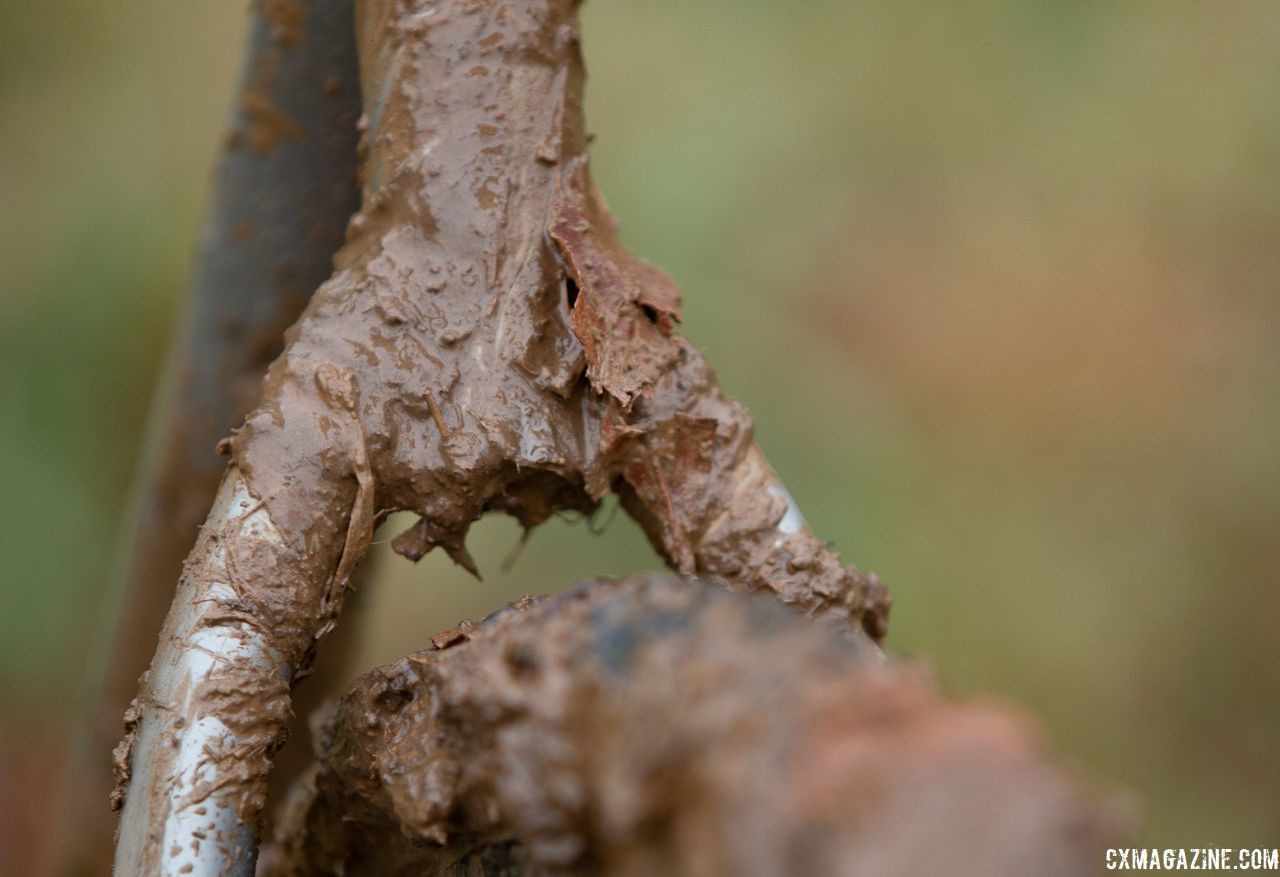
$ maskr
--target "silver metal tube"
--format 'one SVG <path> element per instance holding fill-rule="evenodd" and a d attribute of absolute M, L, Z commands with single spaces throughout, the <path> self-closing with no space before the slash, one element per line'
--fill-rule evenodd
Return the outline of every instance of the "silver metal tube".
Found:
<path fill-rule="evenodd" d="M 246 622 L 226 620 L 215 615 L 219 601 L 236 597 L 225 548 L 227 538 L 276 546 L 283 540 L 264 506 L 251 497 L 238 471 L 232 468 L 224 480 L 201 540 L 207 550 L 201 576 L 187 574 L 182 580 L 141 698 L 142 714 L 132 754 L 132 775 L 122 817 L 114 867 L 117 875 L 253 875 L 256 852 L 254 830 L 242 820 L 236 793 L 239 787 L 224 773 L 236 769 L 232 752 L 241 741 L 219 716 L 202 714 L 195 694 L 227 667 L 250 668 L 266 677 L 277 676 L 286 687 L 293 669 L 268 644 L 262 632 Z"/>

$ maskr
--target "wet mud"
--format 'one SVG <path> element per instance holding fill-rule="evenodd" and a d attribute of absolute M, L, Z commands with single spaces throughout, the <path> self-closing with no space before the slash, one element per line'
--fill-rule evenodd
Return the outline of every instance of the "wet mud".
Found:
<path fill-rule="evenodd" d="M 265 779 L 289 718 L 290 688 L 338 617 L 351 578 L 380 520 L 394 511 L 415 511 L 420 522 L 394 542 L 396 550 L 414 560 L 437 547 L 471 568 L 464 541 L 470 525 L 488 511 L 506 512 L 531 529 L 562 508 L 589 512 L 613 490 L 673 569 L 747 592 L 767 592 L 809 616 L 820 616 L 869 648 L 885 636 L 889 599 L 879 581 L 844 564 L 806 525 L 756 446 L 747 410 L 723 394 L 707 361 L 676 332 L 680 295 L 668 276 L 619 247 L 613 221 L 590 179 L 582 113 L 583 68 L 573 0 L 403 2 L 371 0 L 357 7 L 362 89 L 362 207 L 352 220 L 332 278 L 314 294 L 262 385 L 259 404 L 223 446 L 231 457 L 219 501 L 190 557 L 151 672 L 139 698 L 138 743 L 131 748 L 135 789 L 120 790 L 128 819 L 163 827 L 172 814 L 231 806 L 250 834 L 262 814 Z M 226 729 L 190 766 L 181 754 L 195 727 Z M 143 843 L 147 862 L 169 855 L 157 826 Z M 213 642 L 223 657 L 192 676 L 195 656 Z M 236 858 L 245 834 L 204 839 Z"/>
<path fill-rule="evenodd" d="M 261 858 L 259 874 L 274 877 L 413 874 L 798 875 L 860 874 L 1091 875 L 1117 834 L 1114 814 L 1051 765 L 1024 721 L 1004 708 L 944 703 L 917 672 L 886 664 L 876 649 L 844 628 L 804 618 L 773 600 L 729 594 L 723 587 L 657 575 L 635 575 L 616 582 L 588 582 L 554 598 L 527 598 L 480 623 L 433 638 L 432 647 L 365 675 L 316 724 L 317 765 L 294 790 L 276 836 Z"/>

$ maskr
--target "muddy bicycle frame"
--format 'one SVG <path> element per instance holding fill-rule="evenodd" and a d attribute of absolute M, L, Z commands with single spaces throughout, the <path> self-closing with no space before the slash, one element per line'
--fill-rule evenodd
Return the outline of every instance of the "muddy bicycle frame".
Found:
<path fill-rule="evenodd" d="M 119 874 L 252 874 L 266 779 L 289 717 L 291 685 L 310 664 L 319 641 L 337 622 L 350 577 L 366 551 L 376 523 L 394 510 L 418 512 L 420 522 L 394 542 L 398 552 L 415 558 L 438 546 L 466 565 L 466 527 L 487 510 L 505 511 L 529 529 L 562 508 L 588 510 L 613 490 L 673 569 L 774 596 L 877 642 L 883 635 L 889 599 L 877 581 L 844 565 L 810 530 L 756 445 L 746 410 L 724 396 L 703 356 L 675 333 L 679 296 L 669 277 L 623 250 L 589 176 L 581 101 L 583 74 L 574 0 L 449 0 L 427 3 L 365 0 L 355 12 L 364 113 L 361 209 L 353 218 L 331 279 L 318 289 L 263 383 L 258 406 L 222 448 L 231 456 L 212 508 L 185 568 L 120 754 L 123 807 L 115 865 Z"/>

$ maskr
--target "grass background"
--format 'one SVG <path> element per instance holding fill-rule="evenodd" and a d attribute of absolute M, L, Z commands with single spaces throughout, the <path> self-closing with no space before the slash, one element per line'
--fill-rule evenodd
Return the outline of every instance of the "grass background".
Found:
<path fill-rule="evenodd" d="M 593 0 L 584 10 L 595 171 L 631 247 L 667 269 L 685 290 L 686 333 L 707 351 L 729 391 L 752 407 L 762 445 L 819 534 L 888 583 L 896 598 L 890 643 L 899 654 L 928 656 L 945 690 L 1015 701 L 1039 716 L 1049 742 L 1105 789 L 1132 796 L 1145 816 L 1144 841 L 1161 846 L 1274 846 L 1280 833 L 1280 3 L 1265 2 L 970 0 L 961 3 L 744 0 Z M 0 3 L 0 626 L 0 838 L 22 847 L 48 816 L 38 791 L 71 721 L 78 678 L 104 610 L 111 553 L 157 371 L 179 300 L 238 68 L 245 9 L 242 4 L 67 0 L 54 4 Z M 518 534 L 507 520 L 482 521 L 469 541 L 486 577 L 477 585 L 433 555 L 415 567 L 398 558 L 384 563 L 365 617 L 365 666 L 423 646 L 430 634 L 523 592 L 556 590 L 578 578 L 657 564 L 636 528 L 619 514 L 599 537 L 567 521 L 540 530 L 507 574 L 499 566 Z"/>

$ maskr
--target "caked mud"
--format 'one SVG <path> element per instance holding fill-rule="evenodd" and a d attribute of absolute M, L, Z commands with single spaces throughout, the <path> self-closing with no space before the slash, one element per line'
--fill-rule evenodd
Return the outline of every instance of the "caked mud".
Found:
<path fill-rule="evenodd" d="M 262 810 L 265 778 L 289 717 L 289 686 L 309 666 L 318 640 L 336 624 L 351 574 L 366 552 L 377 522 L 393 511 L 413 510 L 420 521 L 393 544 L 414 559 L 437 547 L 467 567 L 467 528 L 486 511 L 507 511 L 528 529 L 562 508 L 589 511 L 612 490 L 674 569 L 748 591 L 768 591 L 807 614 L 825 616 L 868 643 L 883 638 L 889 601 L 879 582 L 846 566 L 808 529 L 753 442 L 751 419 L 741 406 L 724 396 L 703 356 L 675 333 L 679 297 L 669 277 L 619 247 L 613 222 L 590 179 L 582 114 L 583 69 L 573 0 L 406 2 L 371 0 L 359 5 L 358 32 L 363 90 L 362 207 L 351 222 L 333 277 L 316 292 L 268 373 L 257 408 L 223 446 L 231 457 L 218 500 L 191 555 L 139 703 L 130 792 L 125 797 L 126 821 L 153 827 L 145 838 L 121 842 L 132 861 L 159 862 L 221 849 L 230 861 L 241 858 Z M 204 828 L 202 813 L 234 810 L 238 824 L 231 837 L 215 817 Z"/>
<path fill-rule="evenodd" d="M 698 581 L 650 574 L 584 584 L 553 598 L 527 598 L 485 620 L 435 637 L 430 648 L 365 675 L 316 726 L 317 765 L 297 783 L 258 868 L 263 877 L 318 875 L 471 874 L 741 875 L 755 877 L 852 874 L 1093 875 L 1115 828 L 1109 813 L 1049 763 L 1023 720 L 1000 707 L 943 703 L 916 672 L 887 664 L 877 650 L 845 628 L 808 620 L 762 596 L 744 597 Z"/>

